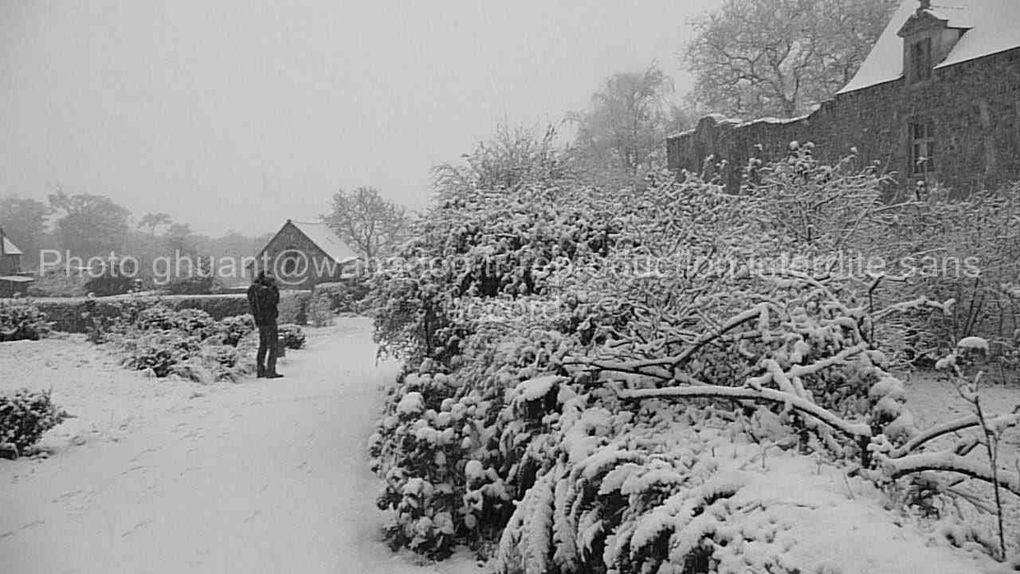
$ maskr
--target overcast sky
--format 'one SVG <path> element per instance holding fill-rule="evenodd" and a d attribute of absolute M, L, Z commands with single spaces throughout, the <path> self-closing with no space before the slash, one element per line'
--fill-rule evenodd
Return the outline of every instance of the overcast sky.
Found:
<path fill-rule="evenodd" d="M 721 0 L 517 0 L 507 1 L 455 0 L 410 1 L 276 0 L 70 0 L 60 1 L 0 0 L 0 193 L 43 198 L 59 184 L 69 193 L 106 194 L 136 214 L 164 211 L 200 232 L 218 236 L 231 229 L 251 234 L 276 230 L 287 217 L 307 221 L 328 210 L 328 199 L 338 187 L 376 186 L 388 197 L 418 210 L 429 204 L 429 167 L 443 161 L 455 161 L 500 123 L 536 125 L 559 121 L 568 110 L 584 109 L 603 79 L 616 72 L 642 70 L 655 59 L 685 92 L 689 81 L 679 70 L 677 53 L 686 39 L 686 20 L 719 4 Z"/>

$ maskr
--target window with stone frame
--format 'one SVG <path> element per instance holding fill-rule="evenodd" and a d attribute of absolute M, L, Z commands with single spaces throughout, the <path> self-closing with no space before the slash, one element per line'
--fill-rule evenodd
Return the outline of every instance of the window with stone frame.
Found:
<path fill-rule="evenodd" d="M 910 43 L 909 78 L 910 83 L 914 83 L 924 81 L 931 78 L 932 70 L 932 43 L 931 38 L 923 38 Z"/>
<path fill-rule="evenodd" d="M 928 121 L 917 121 L 909 124 L 911 174 L 919 175 L 934 172 L 935 168 L 935 135 L 933 123 Z"/>

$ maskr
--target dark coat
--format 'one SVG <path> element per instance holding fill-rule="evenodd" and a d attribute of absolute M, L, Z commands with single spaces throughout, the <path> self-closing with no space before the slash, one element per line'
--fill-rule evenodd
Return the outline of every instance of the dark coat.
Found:
<path fill-rule="evenodd" d="M 249 288 L 247 294 L 250 311 L 257 326 L 266 326 L 275 324 L 278 316 L 279 291 L 277 286 L 273 282 L 256 280 Z"/>

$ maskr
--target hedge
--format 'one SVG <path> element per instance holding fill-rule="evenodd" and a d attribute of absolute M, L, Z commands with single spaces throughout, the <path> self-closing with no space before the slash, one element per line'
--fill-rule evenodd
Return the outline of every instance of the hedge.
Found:
<path fill-rule="evenodd" d="M 365 307 L 365 300 L 371 288 L 365 280 L 352 279 L 340 282 L 319 283 L 314 287 L 311 295 L 312 299 L 321 298 L 334 313 L 357 313 L 363 311 Z"/>
<path fill-rule="evenodd" d="M 206 311 L 216 320 L 249 313 L 247 300 L 245 294 L 223 294 L 217 295 L 139 296 L 126 295 L 95 298 L 94 314 L 99 318 L 114 319 L 121 316 L 127 307 L 146 307 L 161 303 L 175 310 L 191 308 Z M 87 333 L 92 325 L 92 318 L 87 316 L 86 297 L 66 298 L 40 298 L 31 300 L 48 318 L 54 330 L 75 333 Z M 279 323 L 305 324 L 310 291 L 281 291 Z"/>

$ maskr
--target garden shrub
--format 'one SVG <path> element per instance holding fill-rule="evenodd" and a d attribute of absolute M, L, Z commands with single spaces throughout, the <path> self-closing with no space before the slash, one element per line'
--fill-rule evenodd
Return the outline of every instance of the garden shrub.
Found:
<path fill-rule="evenodd" d="M 206 343 L 200 346 L 197 355 L 193 355 L 172 366 L 171 373 L 186 380 L 205 383 L 224 381 L 231 382 L 236 382 L 242 377 L 254 373 L 255 369 L 252 351 L 243 353 L 233 346 L 210 344 Z"/>
<path fill-rule="evenodd" d="M 377 274 L 373 285 L 376 337 L 383 351 L 405 359 L 405 371 L 392 390 L 370 445 L 374 470 L 386 483 L 377 505 L 391 513 L 385 532 L 390 544 L 439 558 L 463 542 L 485 554 L 499 539 L 498 568 L 506 572 L 649 572 L 814 571 L 816 564 L 783 556 L 775 526 L 762 526 L 770 500 L 761 497 L 757 477 L 736 477 L 770 446 L 781 445 L 784 469 L 824 464 L 839 469 L 854 465 L 860 477 L 888 485 L 886 466 L 908 467 L 929 454 L 910 460 L 917 432 L 900 382 L 887 371 L 910 345 L 910 328 L 924 330 L 911 317 L 950 311 L 952 306 L 910 290 L 882 290 L 876 277 L 833 272 L 833 252 L 845 249 L 896 256 L 916 253 L 908 243 L 883 244 L 918 202 L 883 204 L 883 180 L 872 167 L 857 169 L 851 159 L 829 167 L 814 160 L 807 145 L 782 162 L 756 167 L 755 180 L 738 196 L 693 177 L 681 183 L 667 175 L 639 189 L 588 190 L 563 181 L 524 181 L 512 187 L 481 188 L 473 178 L 440 188 L 439 204 L 418 223 L 417 238 L 404 246 L 402 265 Z M 789 263 L 793 256 L 806 256 L 809 265 Z M 715 454 L 725 447 L 733 463 Z"/>
<path fill-rule="evenodd" d="M 1015 333 L 1020 327 L 1020 298 L 1013 287 L 1020 276 L 1020 239 L 1015 232 L 1020 212 L 1020 183 L 994 191 L 979 192 L 954 200 L 946 189 L 935 188 L 904 224 L 911 226 L 910 234 L 918 244 L 918 251 L 937 256 L 917 257 L 916 269 L 899 288 L 910 293 L 922 293 L 934 299 L 955 301 L 948 313 L 920 314 L 913 317 L 915 338 L 929 364 L 952 349 L 958 340 L 971 336 L 980 336 L 991 341 L 991 358 L 1009 360 Z"/>
<path fill-rule="evenodd" d="M 319 283 L 312 289 L 311 298 L 312 304 L 318 301 L 335 314 L 340 313 L 357 313 L 363 311 L 365 307 L 365 300 L 370 291 L 369 281 L 359 277 L 336 282 Z"/>
<path fill-rule="evenodd" d="M 278 323 L 292 323 L 298 325 L 306 325 L 308 320 L 308 309 L 311 297 L 311 291 L 305 290 L 288 290 L 280 291 L 280 301 L 278 307 L 279 314 Z"/>
<path fill-rule="evenodd" d="M 50 328 L 46 315 L 39 310 L 38 306 L 30 301 L 13 299 L 11 300 L 0 300 L 0 342 L 20 340 L 37 340 L 49 332 Z"/>
<path fill-rule="evenodd" d="M 227 317 L 217 323 L 217 328 L 222 344 L 237 347 L 240 341 L 247 335 L 256 329 L 253 317 L 250 315 L 237 315 L 239 316 Z"/>
<path fill-rule="evenodd" d="M 218 322 L 213 320 L 209 314 L 196 309 L 173 310 L 163 305 L 156 305 L 130 315 L 125 314 L 122 320 L 113 324 L 109 336 L 127 368 L 150 372 L 158 378 L 174 375 L 184 379 L 199 382 L 235 381 L 254 370 L 251 349 L 238 349 L 242 342 L 255 328 L 251 317 L 246 315 L 230 317 Z"/>
<path fill-rule="evenodd" d="M 52 403 L 50 391 L 32 391 L 23 388 L 15 390 L 12 394 L 0 393 L 0 453 L 7 452 L 16 457 L 24 453 L 39 440 L 42 434 L 64 421 L 70 415 Z"/>
<path fill-rule="evenodd" d="M 583 193 L 571 190 L 549 189 L 536 186 L 519 189 L 511 194 L 469 189 L 443 199 L 446 208 L 437 210 L 434 218 L 423 220 L 416 230 L 416 239 L 405 245 L 399 256 L 402 264 L 377 272 L 372 286 L 376 334 L 384 352 L 417 360 L 427 356 L 445 361 L 457 354 L 457 339 L 462 337 L 449 314 L 448 302 L 461 297 L 518 297 L 542 293 L 546 288 L 551 269 L 558 265 L 572 265 L 608 251 L 615 240 L 620 225 L 609 204 L 595 206 L 596 214 L 582 201 Z"/>
<path fill-rule="evenodd" d="M 186 335 L 196 337 L 200 340 L 204 340 L 213 334 L 216 330 L 215 322 L 211 315 L 203 311 L 195 309 L 189 309 L 173 310 L 162 304 L 157 304 L 140 312 L 132 325 L 141 331 L 166 330 L 176 330 Z"/>
<path fill-rule="evenodd" d="M 634 351 L 619 338 L 607 346 L 597 343 L 588 329 L 557 330 L 556 325 L 574 325 L 579 304 L 574 300 L 564 303 L 558 317 L 550 304 L 540 321 L 529 324 L 510 314 L 499 323 L 474 325 L 450 374 L 430 372 L 439 363 L 426 359 L 419 373 L 407 375 L 397 387 L 371 445 L 375 469 L 387 483 L 378 505 L 395 513 L 386 533 L 394 546 L 406 546 L 433 556 L 446 554 L 458 541 L 483 549 L 503 528 L 518 501 L 537 485 L 535 481 L 557 461 L 567 433 L 556 429 L 566 402 L 577 396 L 589 407 L 616 412 L 629 411 L 606 393 L 605 380 L 597 376 L 602 366 L 622 363 Z M 769 374 L 769 361 L 785 370 L 805 365 L 801 382 L 807 397 L 852 420 L 875 425 L 879 433 L 892 423 L 910 425 L 901 408 L 880 416 L 869 396 L 873 386 L 883 380 L 884 372 L 873 363 L 882 356 L 868 354 L 851 311 L 815 298 L 821 293 L 785 286 L 771 292 L 774 301 L 785 291 L 790 310 L 775 309 L 770 318 L 740 313 L 733 323 L 740 336 L 714 338 L 703 352 L 690 353 L 667 379 L 686 380 L 697 378 L 704 384 L 732 386 Z M 789 416 L 785 423 L 791 436 L 803 435 L 803 448 L 842 457 L 862 456 L 858 442 L 842 445 L 813 421 Z M 637 368 L 620 378 L 651 389 L 662 376 L 652 364 L 646 374 Z M 599 361 L 594 372 L 579 368 L 585 357 Z M 748 336 L 756 328 L 761 330 L 760 341 Z M 829 365 L 813 371 L 815 362 Z M 759 361 L 745 358 L 757 354 Z M 629 435 L 619 440 L 636 440 Z"/>
<path fill-rule="evenodd" d="M 200 340 L 196 337 L 187 335 L 174 330 L 159 330 L 125 338 L 122 342 L 122 351 L 125 356 L 123 360 L 124 365 L 131 369 L 143 371 L 151 370 L 156 377 L 165 377 L 172 373 L 176 365 L 183 363 L 199 353 L 200 349 Z"/>
<path fill-rule="evenodd" d="M 279 325 L 278 331 L 280 340 L 284 348 L 297 350 L 304 348 L 306 341 L 306 335 L 299 326 L 290 324 Z"/>
<path fill-rule="evenodd" d="M 854 172 L 855 158 L 850 157 L 830 167 L 812 158 L 809 145 L 794 150 L 787 160 L 760 167 L 757 180 L 743 191 L 764 200 L 760 213 L 775 226 L 785 230 L 787 245 L 802 253 L 831 258 L 833 272 L 848 273 L 850 263 L 881 262 L 881 267 L 855 269 L 857 298 L 870 300 L 874 309 L 923 296 L 936 301 L 955 301 L 946 311 L 932 308 L 917 309 L 875 329 L 895 358 L 928 368 L 965 336 L 981 336 L 993 343 L 992 356 L 1008 359 L 1014 332 L 1020 327 L 1020 299 L 1013 295 L 1012 286 L 1020 275 L 1020 238 L 1013 231 L 1020 213 L 1020 182 L 990 191 L 977 191 L 961 197 L 938 185 L 908 197 L 887 197 L 882 193 L 886 177 L 879 177 L 871 167 Z"/>

